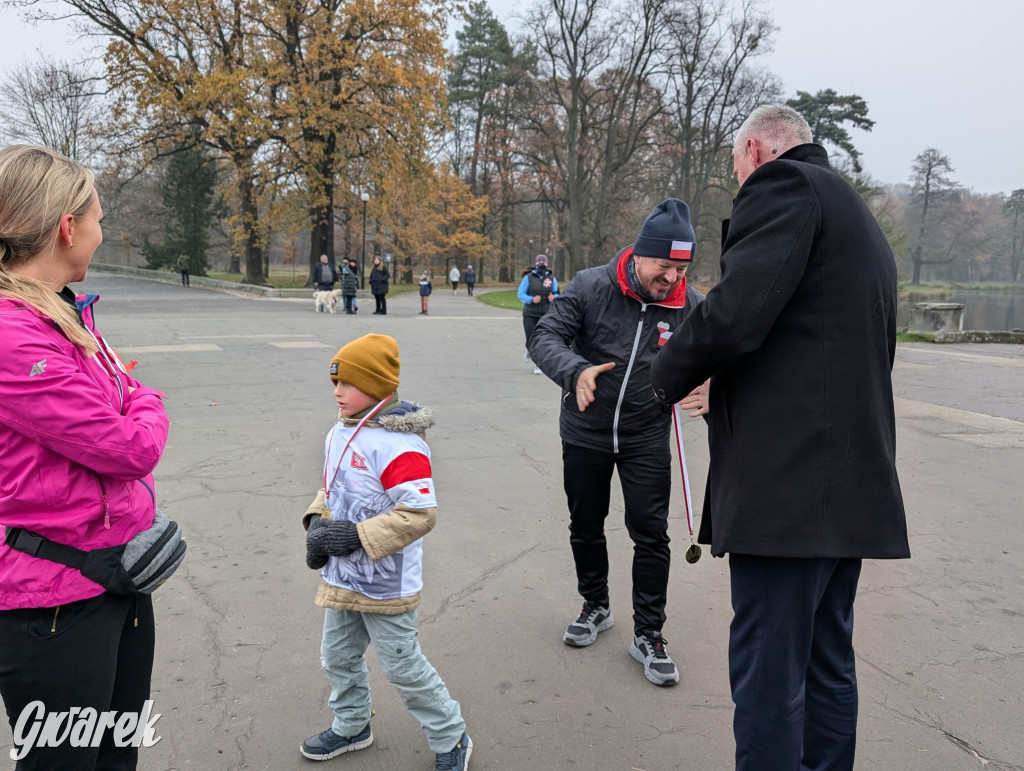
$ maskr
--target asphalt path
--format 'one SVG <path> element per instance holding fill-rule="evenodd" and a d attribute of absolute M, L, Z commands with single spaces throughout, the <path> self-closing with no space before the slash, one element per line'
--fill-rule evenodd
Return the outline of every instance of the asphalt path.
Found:
<path fill-rule="evenodd" d="M 681 559 L 687 540 L 681 488 L 675 479 L 671 524 L 675 552 L 665 635 L 682 677 L 680 685 L 662 690 L 648 683 L 630 656 L 630 547 L 617 490 L 609 520 L 612 608 L 618 623 L 587 650 L 566 647 L 560 636 L 579 608 L 569 548 L 557 426 L 559 388 L 524 364 L 521 316 L 437 287 L 425 318 L 414 293 L 392 298 L 387 317 L 374 316 L 364 300 L 358 316 L 314 314 L 313 301 L 257 299 L 95 273 L 80 288 L 101 294 L 96 323 L 125 360 L 136 359 L 138 379 L 167 393 L 170 440 L 156 475 L 158 500 L 187 533 L 189 556 L 180 571 L 155 594 L 158 636 L 153 688 L 159 743 L 142 751 L 140 768 L 217 771 L 313 769 L 297 752 L 301 740 L 329 726 L 328 685 L 318 660 L 323 611 L 312 603 L 318 576 L 305 567 L 300 515 L 321 484 L 324 438 L 337 413 L 327 373 L 330 358 L 341 345 L 367 332 L 391 333 L 401 345 L 401 396 L 433 407 L 438 425 L 428 433 L 439 503 L 437 528 L 425 539 L 425 585 L 418 624 L 423 649 L 461 704 L 474 744 L 473 771 L 525 768 L 639 771 L 732 769 L 733 745 L 726 655 L 730 609 L 727 562 L 707 555 L 693 566 Z M 1024 499 L 1024 346 L 908 345 L 899 348 L 895 370 L 899 466 L 911 534 L 912 560 L 865 563 L 861 580 L 855 633 L 860 689 L 858 768 L 908 771 L 1024 769 Z M 382 676 L 370 649 L 375 741 L 371 748 L 329 761 L 325 768 L 427 771 L 434 761 L 421 730 Z M 706 431 L 698 419 L 684 429 L 695 507 L 699 510 L 707 466 Z M 10 729 L 0 728 L 0 769 L 9 767 Z"/>

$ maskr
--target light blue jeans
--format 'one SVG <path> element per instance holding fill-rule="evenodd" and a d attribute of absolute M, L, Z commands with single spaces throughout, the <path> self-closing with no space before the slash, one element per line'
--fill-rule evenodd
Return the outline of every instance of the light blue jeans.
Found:
<path fill-rule="evenodd" d="M 421 651 L 416 626 L 416 611 L 395 615 L 387 615 L 326 609 L 321 651 L 322 663 L 332 687 L 329 705 L 335 715 L 332 725 L 333 732 L 346 737 L 356 735 L 371 719 L 371 702 L 367 668 L 364 653 L 372 640 L 386 679 L 395 687 L 409 712 L 418 720 L 427 737 L 431 751 L 437 753 L 450 751 L 461 738 L 465 728 L 459 704 L 451 698 L 445 684 Z"/>

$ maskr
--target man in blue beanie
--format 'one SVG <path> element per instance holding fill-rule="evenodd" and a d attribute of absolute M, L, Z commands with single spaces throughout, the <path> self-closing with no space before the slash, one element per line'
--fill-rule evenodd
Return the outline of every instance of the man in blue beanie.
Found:
<path fill-rule="evenodd" d="M 603 524 L 608 516 L 612 472 L 617 469 L 625 503 L 625 524 L 635 547 L 632 570 L 633 633 L 629 653 L 643 665 L 645 677 L 655 685 L 668 686 L 679 682 L 679 672 L 668 654 L 663 631 L 670 557 L 667 521 L 671 481 L 670 414 L 655 397 L 650 385 L 649 366 L 662 345 L 702 299 L 701 294 L 686 284 L 685 272 L 694 255 L 695 237 L 686 203 L 671 198 L 653 208 L 634 244 L 622 250 L 608 265 L 579 271 L 538 324 L 528 346 L 533 362 L 563 389 L 560 417 L 564 482 L 570 516 L 570 541 L 583 608 L 562 636 L 566 645 L 587 647 L 613 625 L 608 586 L 608 554 Z M 698 387 L 680 403 L 695 416 L 706 412 L 706 390 Z"/>

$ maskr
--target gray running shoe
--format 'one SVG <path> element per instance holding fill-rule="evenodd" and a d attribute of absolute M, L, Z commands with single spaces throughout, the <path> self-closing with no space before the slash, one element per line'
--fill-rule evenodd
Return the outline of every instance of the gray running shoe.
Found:
<path fill-rule="evenodd" d="M 611 628 L 615 624 L 609 609 L 610 608 L 587 601 L 583 605 L 579 615 L 575 621 L 569 625 L 563 637 L 563 641 L 569 645 L 577 647 L 585 647 L 594 643 L 599 633 Z"/>
<path fill-rule="evenodd" d="M 670 686 L 679 682 L 679 673 L 674 663 L 669 656 L 665 647 L 667 642 L 660 632 L 649 632 L 635 637 L 630 649 L 631 656 L 637 661 L 643 664 L 645 677 L 654 684 L 660 686 Z"/>

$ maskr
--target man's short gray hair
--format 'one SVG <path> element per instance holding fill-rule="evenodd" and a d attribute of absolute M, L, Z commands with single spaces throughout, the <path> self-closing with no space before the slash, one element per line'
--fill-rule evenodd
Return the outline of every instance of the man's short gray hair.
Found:
<path fill-rule="evenodd" d="M 799 112 L 785 105 L 773 105 L 761 105 L 755 108 L 739 129 L 734 145 L 734 154 L 743 146 L 748 138 L 753 138 L 768 145 L 773 156 L 777 156 L 798 145 L 812 142 L 812 132 L 807 122 Z"/>

